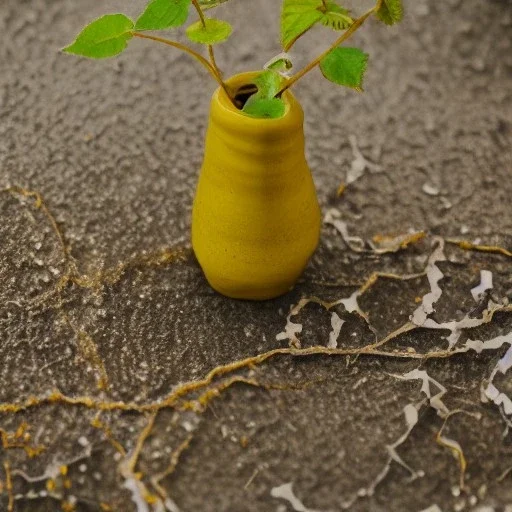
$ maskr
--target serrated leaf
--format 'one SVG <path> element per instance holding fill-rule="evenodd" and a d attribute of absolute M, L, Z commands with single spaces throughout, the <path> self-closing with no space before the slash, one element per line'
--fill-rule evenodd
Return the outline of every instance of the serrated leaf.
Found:
<path fill-rule="evenodd" d="M 253 94 L 246 103 L 242 111 L 249 116 L 257 118 L 273 119 L 282 117 L 285 112 L 285 104 L 280 98 L 260 98 Z"/>
<path fill-rule="evenodd" d="M 186 29 L 186 33 L 190 40 L 196 43 L 211 45 L 225 41 L 231 35 L 232 29 L 231 25 L 227 22 L 221 20 L 210 18 L 205 18 L 205 25 L 204 27 L 201 21 L 195 22 Z"/>
<path fill-rule="evenodd" d="M 284 0 L 281 15 L 281 42 L 285 51 L 288 51 L 297 39 L 322 19 L 323 13 L 318 9 L 323 5 L 321 0 Z"/>
<path fill-rule="evenodd" d="M 361 91 L 364 73 L 366 69 L 368 58 L 367 54 L 356 48 L 342 47 L 338 47 L 333 50 L 322 59 L 320 63 L 320 68 L 325 78 L 339 85 L 343 85 Z"/>
<path fill-rule="evenodd" d="M 325 4 L 322 0 L 284 0 L 281 16 L 281 41 L 285 51 L 288 51 L 297 39 L 319 22 L 330 28 L 337 30 L 343 30 L 348 28 L 353 22 L 352 18 L 348 15 L 349 11 L 343 8 L 332 0 L 328 0 Z"/>
<path fill-rule="evenodd" d="M 229 0 L 198 0 L 199 4 L 202 8 L 204 10 L 216 7 L 224 3 Z"/>
<path fill-rule="evenodd" d="M 149 30 L 162 30 L 183 25 L 187 21 L 189 10 L 191 0 L 151 0 L 148 4 L 145 10 L 136 22 L 135 29 L 140 31 Z"/>
<path fill-rule="evenodd" d="M 388 25 L 392 25 L 399 22 L 403 19 L 403 7 L 402 0 L 383 0 L 380 8 L 376 14 L 379 19 L 383 22 Z"/>
<path fill-rule="evenodd" d="M 122 52 L 126 47 L 129 40 L 133 37 L 132 32 L 134 28 L 134 24 L 132 20 L 123 14 L 113 14 L 102 16 L 85 27 L 80 33 L 72 44 L 63 49 L 64 52 L 68 53 L 96 59 L 112 57 Z"/>
<path fill-rule="evenodd" d="M 341 7 L 333 2 L 327 2 L 328 8 L 320 21 L 324 25 L 334 30 L 344 30 L 350 27 L 353 23 L 353 19 L 349 15 L 349 11 Z"/>

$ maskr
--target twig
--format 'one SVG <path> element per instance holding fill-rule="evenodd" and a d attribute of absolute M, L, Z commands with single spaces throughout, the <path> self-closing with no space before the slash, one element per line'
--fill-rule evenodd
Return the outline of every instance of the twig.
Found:
<path fill-rule="evenodd" d="M 160 482 L 165 478 L 173 474 L 179 462 L 181 456 L 184 451 L 189 447 L 193 437 L 192 433 L 183 441 L 171 455 L 170 459 L 170 463 L 168 467 L 162 472 L 155 475 L 151 478 L 151 483 L 154 488 L 163 500 L 168 499 L 168 495 L 163 487 Z"/>
<path fill-rule="evenodd" d="M 8 495 L 8 503 L 7 512 L 14 512 L 14 498 L 12 480 L 11 475 L 10 464 L 6 459 L 3 464 L 6 476 L 6 482 L 5 484 Z"/>
<path fill-rule="evenodd" d="M 456 245 L 463 250 L 484 252 L 491 253 L 495 253 L 504 255 L 508 257 L 512 257 L 512 251 L 511 251 L 499 246 L 491 245 L 491 246 L 475 244 L 469 241 L 465 240 L 460 240 L 449 238 L 444 240 L 448 243 Z"/>
<path fill-rule="evenodd" d="M 260 469 L 258 466 L 253 472 L 252 474 L 244 486 L 244 490 L 247 490 L 248 488 L 254 480 L 258 473 L 259 473 Z"/>
<path fill-rule="evenodd" d="M 496 478 L 497 482 L 501 482 L 510 474 L 512 474 L 512 466 L 510 466 L 502 472 L 498 478 L 497 479 Z"/>
<path fill-rule="evenodd" d="M 226 94 L 233 105 L 236 106 L 234 99 L 231 94 L 226 84 L 223 79 L 222 73 L 216 62 L 213 46 L 214 45 L 208 44 L 207 47 L 211 65 L 216 74 L 217 80 L 220 85 Z M 198 14 L 203 27 L 206 28 L 206 19 L 199 3 L 198 0 L 192 0 L 193 5 Z"/>
<path fill-rule="evenodd" d="M 308 64 L 301 70 L 292 76 L 284 85 L 275 96 L 278 97 L 286 90 L 292 86 L 306 74 L 320 64 L 321 60 L 335 48 L 351 37 L 356 30 L 363 25 L 367 18 L 379 9 L 381 0 L 379 0 L 376 5 L 354 21 L 352 25 L 325 51 L 320 55 Z"/>
<path fill-rule="evenodd" d="M 124 457 L 126 457 L 126 451 L 119 441 L 114 438 L 112 431 L 109 426 L 104 424 L 100 419 L 101 412 L 98 413 L 91 422 L 91 426 L 100 430 L 104 433 L 106 438 L 110 444 L 114 447 L 114 449 Z"/>
<path fill-rule="evenodd" d="M 147 424 L 137 439 L 136 444 L 129 458 L 125 460 L 125 463 L 123 464 L 123 468 L 127 469 L 130 473 L 134 472 L 137 462 L 145 442 L 151 433 L 157 416 L 158 415 L 158 411 L 152 413 L 149 417 Z"/>
<path fill-rule="evenodd" d="M 214 67 L 201 55 L 191 48 L 176 41 L 171 40 L 155 36 L 145 34 L 138 32 L 133 32 L 132 35 L 137 37 L 154 41 L 174 47 L 183 51 L 190 55 L 199 61 L 210 73 L 220 86 L 224 88 L 222 80 L 219 77 Z"/>
<path fill-rule="evenodd" d="M 467 464 L 463 451 L 458 442 L 450 439 L 445 438 L 442 434 L 450 417 L 462 413 L 471 416 L 475 416 L 472 413 L 459 409 L 448 412 L 441 427 L 436 436 L 436 441 L 439 445 L 447 448 L 451 450 L 458 460 L 460 469 L 459 484 L 459 489 L 462 491 L 465 487 L 465 475 Z"/>

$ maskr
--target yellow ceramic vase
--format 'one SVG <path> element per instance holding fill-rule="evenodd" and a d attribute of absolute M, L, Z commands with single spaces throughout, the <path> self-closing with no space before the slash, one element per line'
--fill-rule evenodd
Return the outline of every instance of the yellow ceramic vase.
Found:
<path fill-rule="evenodd" d="M 304 270 L 319 241 L 321 214 L 312 177 L 304 155 L 303 110 L 289 90 L 282 95 L 286 105 L 286 114 L 280 119 L 259 119 L 248 117 L 235 108 L 223 90 L 219 89 L 213 94 L 203 162 L 193 206 L 192 231 L 193 249 L 210 285 L 221 294 L 234 298 L 260 300 L 276 297 L 289 291 Z M 228 86 L 235 92 L 239 87 L 250 83 L 256 73 L 244 73 L 229 79 Z"/>

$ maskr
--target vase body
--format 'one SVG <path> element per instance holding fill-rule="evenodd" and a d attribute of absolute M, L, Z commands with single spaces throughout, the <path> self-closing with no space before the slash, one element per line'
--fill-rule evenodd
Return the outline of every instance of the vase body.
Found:
<path fill-rule="evenodd" d="M 219 89 L 213 94 L 203 162 L 193 206 L 192 225 L 192 245 L 197 258 L 210 285 L 221 294 L 234 298 L 260 300 L 276 297 L 290 290 L 303 271 L 316 247 L 320 236 L 321 214 L 312 177 L 304 156 L 303 111 L 299 104 L 288 90 L 282 95 L 286 105 L 286 114 L 280 119 L 257 119 L 246 116 L 233 106 L 223 89 Z M 250 83 L 256 73 L 245 73 L 229 79 L 228 86 L 233 90 Z"/>

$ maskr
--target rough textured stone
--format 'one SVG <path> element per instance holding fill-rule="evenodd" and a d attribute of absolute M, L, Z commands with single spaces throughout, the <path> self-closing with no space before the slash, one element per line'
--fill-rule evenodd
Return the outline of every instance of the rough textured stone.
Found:
<path fill-rule="evenodd" d="M 208 286 L 188 246 L 191 204 L 201 159 L 209 99 L 215 85 L 187 56 L 144 41 L 133 41 L 128 51 L 116 60 L 91 62 L 58 53 L 86 22 L 103 13 L 121 11 L 136 15 L 143 1 L 3 0 L 0 10 L 0 188 L 16 187 L 40 193 L 46 206 L 37 207 L 37 198 L 3 192 L 0 196 L 0 401 L 2 405 L 47 397 L 45 402 L 22 411 L 0 413 L 0 427 L 19 443 L 15 431 L 26 421 L 32 447 L 42 445 L 47 449 L 32 459 L 22 448 L 4 448 L 0 510 L 8 510 L 7 473 L 11 472 L 16 511 L 54 511 L 71 504 L 79 511 L 135 510 L 118 444 L 130 455 L 148 421 L 155 420 L 134 469 L 152 494 L 151 477 L 169 466 L 172 452 L 189 439 L 174 472 L 161 485 L 183 512 L 292 511 L 290 503 L 271 496 L 271 489 L 289 481 L 303 504 L 315 511 L 420 511 L 436 503 L 442 510 L 507 511 L 512 507 L 512 450 L 509 430 L 497 405 L 481 402 L 481 389 L 506 348 L 423 360 L 381 356 L 276 356 L 263 363 L 231 372 L 151 417 L 147 412 L 97 411 L 92 403 L 156 404 L 179 384 L 202 379 L 212 368 L 288 345 L 275 337 L 285 329 L 288 310 L 304 296 L 331 301 L 348 297 L 374 272 L 408 275 L 422 272 L 436 242 L 432 235 L 463 238 L 487 245 L 512 246 L 512 179 L 512 1 L 406 0 L 405 23 L 391 29 L 372 21 L 353 40 L 372 56 L 363 94 L 336 88 L 316 72 L 295 88 L 306 114 L 307 153 L 323 209 L 338 208 L 350 234 L 365 238 L 424 229 L 426 239 L 394 254 L 379 255 L 350 250 L 332 225 L 324 225 L 321 244 L 299 285 L 285 297 L 261 303 L 235 301 L 217 295 Z M 404 325 L 430 287 L 425 275 L 406 280 L 380 278 L 358 300 L 370 323 L 339 305 L 330 310 L 311 302 L 292 320 L 302 324 L 301 347 L 328 345 L 332 311 L 344 320 L 337 346 L 360 348 Z M 493 301 L 504 303 L 512 296 L 511 258 L 499 254 L 465 251 L 447 244 L 440 298 L 433 317 L 439 322 L 481 316 L 486 303 L 476 304 L 470 294 L 484 268 L 493 272 Z M 236 25 L 232 43 L 218 46 L 218 61 L 228 74 L 257 68 L 279 51 L 275 1 L 255 0 L 218 8 Z M 465 410 L 449 417 L 443 434 L 459 442 L 468 463 L 464 490 L 459 490 L 459 462 L 450 449 L 435 442 L 444 420 L 424 400 L 420 381 L 396 378 L 419 367 L 448 389 L 443 401 L 450 410 Z M 416 329 L 393 339 L 382 349 L 421 352 L 445 350 L 447 330 Z M 371 497 L 364 494 L 389 462 L 388 448 L 407 431 L 403 409 L 410 402 L 419 407 L 419 422 L 397 451 L 404 462 L 425 475 L 412 480 L 404 467 L 394 461 Z M 486 340 L 512 331 L 511 314 L 497 313 L 491 323 L 463 332 L 460 345 L 469 338 Z M 325 47 L 326 31 L 315 30 L 295 47 L 298 67 Z M 375 165 L 337 196 L 358 150 Z M 81 279 L 56 287 L 69 269 L 52 218 L 56 221 Z M 209 389 L 205 411 L 183 410 L 183 405 Z M 511 372 L 494 379 L 500 390 L 512 396 Z M 233 375 L 250 380 L 214 391 Z M 73 406 L 54 391 L 68 397 L 83 397 Z"/>

